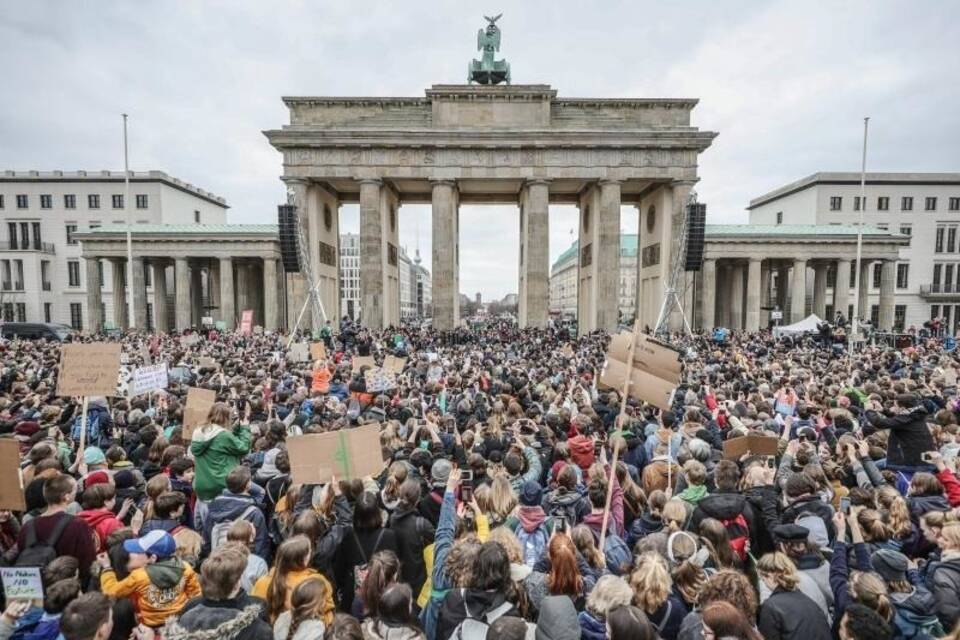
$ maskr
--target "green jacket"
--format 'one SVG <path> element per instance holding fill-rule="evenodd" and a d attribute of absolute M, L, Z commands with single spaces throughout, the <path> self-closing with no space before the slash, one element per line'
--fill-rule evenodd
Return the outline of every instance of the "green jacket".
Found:
<path fill-rule="evenodd" d="M 209 501 L 219 495 L 225 487 L 226 476 L 250 450 L 252 441 L 249 425 L 237 425 L 232 432 L 217 425 L 208 425 L 194 431 L 190 450 L 195 460 L 194 490 L 199 500 Z"/>

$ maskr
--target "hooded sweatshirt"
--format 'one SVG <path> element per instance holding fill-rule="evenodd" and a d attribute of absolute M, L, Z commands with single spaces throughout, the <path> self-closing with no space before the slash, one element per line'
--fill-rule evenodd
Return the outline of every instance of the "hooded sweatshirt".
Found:
<path fill-rule="evenodd" d="M 121 598 L 136 595 L 134 600 L 140 622 L 151 627 L 157 627 L 163 625 L 168 617 L 178 614 L 188 600 L 201 595 L 201 588 L 195 572 L 191 566 L 176 557 L 170 557 L 135 570 L 121 582 L 117 580 L 115 572 L 111 569 L 104 571 L 100 577 L 101 592 L 110 597 Z"/>
<path fill-rule="evenodd" d="M 248 425 L 237 425 L 231 432 L 218 425 L 213 424 L 194 431 L 190 451 L 196 461 L 194 487 L 198 499 L 206 501 L 214 500 L 226 487 L 225 482 L 228 473 L 241 462 L 242 457 L 250 451 L 252 440 L 251 432 Z"/>
<path fill-rule="evenodd" d="M 96 536 L 97 553 L 106 551 L 107 547 L 106 542 L 109 535 L 118 529 L 123 528 L 123 523 L 119 521 L 111 510 L 104 508 L 85 510 L 78 513 L 76 516 L 83 520 L 93 529 Z"/>

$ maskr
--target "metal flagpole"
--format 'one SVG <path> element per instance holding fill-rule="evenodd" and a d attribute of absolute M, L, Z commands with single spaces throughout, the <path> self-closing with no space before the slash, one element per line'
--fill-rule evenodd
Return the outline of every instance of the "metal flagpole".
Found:
<path fill-rule="evenodd" d="M 128 318 L 128 328 L 137 329 L 134 310 L 134 297 L 132 235 L 132 222 L 130 210 L 130 195 L 127 128 L 128 115 L 123 112 L 123 132 L 124 166 L 125 170 L 124 177 L 125 188 L 124 199 L 124 207 L 126 215 L 126 234 L 127 266 L 126 275 Z"/>
<path fill-rule="evenodd" d="M 860 324 L 859 320 L 864 312 L 860 305 L 861 270 L 862 248 L 862 234 L 866 205 L 865 190 L 867 145 L 869 117 L 864 117 L 864 124 L 861 172 L 859 217 L 857 230 L 856 266 L 854 287 L 855 305 L 855 311 L 851 326 L 851 334 L 848 340 L 849 354 L 853 353 L 855 341 L 859 335 L 860 329 Z"/>

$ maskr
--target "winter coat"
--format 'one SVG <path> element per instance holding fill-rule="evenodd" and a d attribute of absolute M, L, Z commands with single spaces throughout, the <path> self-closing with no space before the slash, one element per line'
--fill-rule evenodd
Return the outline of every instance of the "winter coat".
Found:
<path fill-rule="evenodd" d="M 398 557 L 400 561 L 402 581 L 410 586 L 414 594 L 418 594 L 427 578 L 423 554 L 424 547 L 434 542 L 435 528 L 429 521 L 418 514 L 416 510 L 400 506 L 396 509 L 389 519 L 389 528 L 395 533 Z"/>
<path fill-rule="evenodd" d="M 865 411 L 866 423 L 863 427 L 863 435 L 868 436 L 879 430 L 890 429 L 888 442 L 886 460 L 888 467 L 915 467 L 923 465 L 922 454 L 927 451 L 935 451 L 936 447 L 931 433 L 926 423 L 928 412 L 924 407 L 917 407 L 909 412 L 888 417 L 874 411 Z"/>
<path fill-rule="evenodd" d="M 542 500 L 542 507 L 545 513 L 550 516 L 563 515 L 567 517 L 568 523 L 571 527 L 580 522 L 591 511 L 590 502 L 576 491 L 562 491 L 558 489 L 547 493 Z"/>
<path fill-rule="evenodd" d="M 316 619 L 309 619 L 303 621 L 297 628 L 292 640 L 314 640 L 322 638 L 326 628 L 322 620 Z M 292 615 L 290 611 L 284 611 L 277 619 L 273 626 L 273 634 L 274 640 L 287 640 L 292 620 Z"/>
<path fill-rule="evenodd" d="M 148 626 L 155 627 L 163 625 L 168 618 L 179 613 L 190 599 L 201 595 L 201 589 L 196 573 L 190 565 L 175 557 L 171 557 L 135 570 L 122 580 L 118 581 L 115 573 L 111 568 L 100 574 L 100 590 L 106 595 L 113 598 L 123 598 L 134 595 L 139 622 Z"/>
<path fill-rule="evenodd" d="M 162 633 L 163 640 L 273 640 L 273 633 L 269 625 L 261 617 L 265 609 L 264 602 L 246 596 L 242 596 L 234 599 L 220 600 L 198 599 L 190 602 L 179 617 L 169 617 Z"/>
<path fill-rule="evenodd" d="M 663 640 L 676 640 L 683 620 L 689 612 L 688 608 L 676 594 L 671 593 L 663 604 L 655 611 L 647 615 L 648 619 L 654 626 Z"/>
<path fill-rule="evenodd" d="M 426 640 L 425 634 L 419 630 L 406 625 L 402 625 L 392 626 L 382 621 L 371 619 L 367 619 L 361 627 L 364 640 Z"/>
<path fill-rule="evenodd" d="M 825 616 L 816 604 L 807 596 L 799 591 L 789 591 L 778 589 L 760 606 L 758 621 L 758 630 L 765 640 L 831 640 L 832 636 L 830 626 Z"/>
<path fill-rule="evenodd" d="M 782 524 L 793 524 L 804 514 L 811 514 L 819 517 L 823 521 L 830 545 L 836 538 L 836 530 L 833 520 L 834 510 L 830 505 L 822 501 L 819 496 L 808 496 L 810 497 L 801 498 L 791 503 L 784 511 L 781 518 Z"/>
<path fill-rule="evenodd" d="M 578 615 L 578 619 L 580 626 L 582 640 L 607 640 L 606 627 L 605 621 L 599 621 L 588 611 L 581 611 Z"/>
<path fill-rule="evenodd" d="M 643 512 L 641 516 L 635 519 L 632 524 L 625 541 L 631 549 L 635 546 L 637 541 L 651 534 L 660 532 L 663 528 L 663 521 L 659 518 L 655 518 L 650 512 Z"/>
<path fill-rule="evenodd" d="M 900 617 L 911 624 L 916 624 L 936 615 L 936 604 L 934 595 L 923 586 L 916 586 L 910 593 L 891 593 L 890 598 L 896 613 L 893 626 L 896 626 L 896 617 Z M 903 629 L 897 628 L 894 633 L 895 637 L 904 635 Z"/>
<path fill-rule="evenodd" d="M 237 425 L 231 432 L 215 424 L 196 429 L 193 433 L 190 449 L 196 464 L 195 469 L 194 488 L 198 499 L 206 501 L 214 500 L 226 487 L 225 483 L 227 474 L 233 469 L 250 450 L 252 441 L 251 433 L 248 425 Z"/>
<path fill-rule="evenodd" d="M 300 583 L 311 578 L 318 578 L 326 583 L 326 596 L 320 612 L 324 624 L 328 625 L 332 623 L 334 611 L 333 589 L 329 582 L 326 578 L 311 568 L 287 572 L 285 582 L 286 591 L 285 598 L 284 611 L 290 610 L 290 600 L 293 592 Z M 261 599 L 266 600 L 269 587 L 274 575 L 274 568 L 269 573 L 257 580 L 250 595 Z"/>
<path fill-rule="evenodd" d="M 701 522 L 707 518 L 713 518 L 722 522 L 735 519 L 738 515 L 742 514 L 748 526 L 751 541 L 754 545 L 757 541 L 758 519 L 753 508 L 744 495 L 737 493 L 729 493 L 718 490 L 699 501 L 690 519 L 688 529 L 695 532 L 699 530 Z"/>
<path fill-rule="evenodd" d="M 912 521 L 917 524 L 921 517 L 927 513 L 934 511 L 948 512 L 951 508 L 946 498 L 940 494 L 930 495 L 908 496 L 906 500 Z"/>
<path fill-rule="evenodd" d="M 110 510 L 105 508 L 86 510 L 78 512 L 77 517 L 83 520 L 93 529 L 96 536 L 97 544 L 97 552 L 104 552 L 107 548 L 107 539 L 110 534 L 118 529 L 123 528 L 123 523 L 115 517 L 114 513 Z"/>
<path fill-rule="evenodd" d="M 207 517 L 203 519 L 202 526 L 203 548 L 206 553 L 210 551 L 212 530 L 214 526 L 221 523 L 232 522 L 241 518 L 253 524 L 255 530 L 254 553 L 262 558 L 269 558 L 271 549 L 266 520 L 262 510 L 252 496 L 245 494 L 235 494 L 224 488 L 222 493 L 211 501 Z M 244 516 L 249 508 L 249 513 Z"/>
<path fill-rule="evenodd" d="M 456 589 L 450 591 L 444 599 L 439 612 L 435 640 L 448 640 L 461 622 L 467 617 L 466 609 L 467 607 L 474 618 L 482 618 L 490 611 L 502 605 L 506 600 L 506 595 L 499 591 L 486 591 L 471 589 L 462 590 Z M 521 617 L 519 612 L 514 606 L 503 615 Z"/>
<path fill-rule="evenodd" d="M 377 551 L 389 550 L 394 552 L 398 552 L 396 534 L 393 530 L 386 528 L 381 528 L 370 530 L 360 530 L 353 528 L 345 532 L 335 562 L 335 575 L 337 587 L 339 591 L 339 604 L 342 610 L 350 611 L 355 596 L 354 568 L 369 562 Z"/>
<path fill-rule="evenodd" d="M 927 587 L 934 596 L 935 604 L 935 611 L 943 627 L 948 630 L 953 629 L 960 618 L 960 557 L 955 557 L 935 563 L 927 569 Z"/>

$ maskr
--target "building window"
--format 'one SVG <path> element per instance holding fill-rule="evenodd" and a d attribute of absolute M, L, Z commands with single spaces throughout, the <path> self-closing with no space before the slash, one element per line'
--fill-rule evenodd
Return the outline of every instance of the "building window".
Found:
<path fill-rule="evenodd" d="M 31 223 L 33 236 L 33 248 L 36 250 L 42 250 L 43 246 L 42 243 L 41 228 L 41 224 L 38 222 Z"/>
<path fill-rule="evenodd" d="M 943 266 L 942 264 L 935 264 L 933 268 L 933 283 L 934 287 L 938 287 L 941 283 Z"/>
<path fill-rule="evenodd" d="M 870 316 L 870 320 L 871 324 L 875 327 L 879 324 L 879 305 L 871 305 Z"/>
<path fill-rule="evenodd" d="M 123 194 L 114 194 L 111 196 L 112 208 L 115 209 L 124 209 Z"/>
<path fill-rule="evenodd" d="M 68 285 L 71 287 L 80 287 L 80 274 L 79 261 L 72 260 L 67 262 L 68 270 Z"/>
<path fill-rule="evenodd" d="M 70 303 L 70 317 L 71 327 L 76 330 L 82 330 L 82 303 Z"/>
<path fill-rule="evenodd" d="M 942 253 L 943 251 L 944 243 L 945 227 L 941 226 L 936 227 L 935 240 L 935 253 Z"/>
<path fill-rule="evenodd" d="M 885 211 L 889 210 L 889 197 L 878 197 L 877 202 L 877 207 L 878 211 Z"/>
<path fill-rule="evenodd" d="M 836 265 L 832 263 L 828 265 L 826 275 L 826 285 L 828 288 L 832 288 L 836 287 Z M 828 319 L 831 314 L 827 314 Z"/>
<path fill-rule="evenodd" d="M 957 226 L 950 226 L 947 231 L 947 244 L 946 249 L 949 254 L 955 252 L 956 244 Z"/>
<path fill-rule="evenodd" d="M 139 209 L 144 209 L 148 208 L 148 194 L 137 194 L 136 197 L 136 207 Z"/>
<path fill-rule="evenodd" d="M 88 194 L 88 209 L 100 209 L 100 196 L 97 194 Z"/>
<path fill-rule="evenodd" d="M 46 194 L 40 195 L 40 205 L 42 209 L 48 209 L 52 208 L 52 195 Z"/>
<path fill-rule="evenodd" d="M 925 197 L 925 211 L 935 211 L 937 204 L 937 197 Z"/>
<path fill-rule="evenodd" d="M 23 261 L 18 259 L 13 261 L 15 272 L 14 291 L 24 291 L 24 276 Z"/>
<path fill-rule="evenodd" d="M 44 302 L 44 322 L 48 323 L 52 323 L 52 303 L 48 302 Z"/>
<path fill-rule="evenodd" d="M 830 199 L 830 211 L 838 211 L 842 210 L 842 197 L 838 196 L 831 196 Z"/>
<path fill-rule="evenodd" d="M 779 210 L 776 214 L 776 223 L 777 225 L 781 225 L 783 221 L 783 212 Z"/>
<path fill-rule="evenodd" d="M 949 211 L 960 211 L 960 197 L 950 197 L 948 203 L 948 207 Z M 0 197 L 0 208 L 2 208 L 2 197 Z"/>
<path fill-rule="evenodd" d="M 75 224 L 68 224 L 65 226 L 66 232 L 66 245 L 74 245 L 78 244 L 78 243 L 73 234 L 76 233 L 78 226 Z"/>
<path fill-rule="evenodd" d="M 860 211 L 861 207 L 861 200 L 860 196 L 855 196 L 854 199 L 854 211 Z M 865 206 L 864 209 L 865 211 Z"/>
<path fill-rule="evenodd" d="M 76 209 L 76 198 L 75 194 L 65 194 L 64 197 L 64 209 Z"/>
<path fill-rule="evenodd" d="M 26 322 L 26 307 L 25 303 L 19 302 L 15 304 L 16 316 L 16 322 Z"/>
<path fill-rule="evenodd" d="M 901 211 L 913 211 L 913 197 L 905 196 L 901 198 Z"/>
<path fill-rule="evenodd" d="M 13 303 L 3 303 L 3 320 L 6 322 L 14 322 L 14 310 Z"/>
<path fill-rule="evenodd" d="M 880 288 L 881 284 L 882 274 L 882 262 L 877 262 L 873 264 L 872 275 L 872 288 L 876 289 Z"/>
<path fill-rule="evenodd" d="M 28 196 L 24 194 L 20 194 L 16 196 L 16 203 L 18 209 L 28 209 Z"/>
<path fill-rule="evenodd" d="M 102 260 L 97 260 L 98 272 L 98 280 L 100 284 L 100 289 L 104 288 L 105 284 L 104 271 L 104 264 Z"/>
<path fill-rule="evenodd" d="M 900 332 L 904 330 L 906 311 L 906 305 L 895 305 L 894 310 L 894 330 Z"/>
<path fill-rule="evenodd" d="M 6 208 L 5 207 L 4 195 L 0 194 L 0 209 Z"/>
<path fill-rule="evenodd" d="M 194 220 L 196 224 L 200 224 L 201 220 L 201 215 L 199 210 L 194 210 Z"/>
<path fill-rule="evenodd" d="M 912 236 L 912 225 L 906 224 L 904 225 L 900 225 L 899 229 L 899 233 L 903 235 Z"/>
<path fill-rule="evenodd" d="M 909 286 L 909 263 L 902 263 L 897 265 L 896 280 L 896 285 L 898 289 L 907 289 Z"/>
<path fill-rule="evenodd" d="M 25 250 L 30 248 L 30 234 L 29 230 L 30 226 L 28 222 L 20 222 L 20 247 Z"/>

